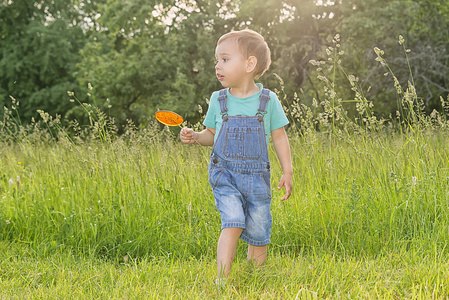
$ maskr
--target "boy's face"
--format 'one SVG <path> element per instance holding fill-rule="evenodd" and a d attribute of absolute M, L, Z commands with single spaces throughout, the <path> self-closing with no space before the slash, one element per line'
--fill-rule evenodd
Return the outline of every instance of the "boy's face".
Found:
<path fill-rule="evenodd" d="M 216 61 L 215 67 L 217 79 L 221 82 L 224 87 L 230 87 L 234 86 L 240 82 L 243 77 L 248 76 L 247 68 L 246 67 L 247 63 L 247 59 L 242 54 L 239 47 L 238 42 L 232 39 L 229 39 L 224 41 L 217 45 L 215 53 Z"/>

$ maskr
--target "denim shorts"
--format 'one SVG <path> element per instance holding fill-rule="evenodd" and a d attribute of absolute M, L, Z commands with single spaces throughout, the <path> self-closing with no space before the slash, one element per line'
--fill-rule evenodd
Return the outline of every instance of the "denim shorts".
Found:
<path fill-rule="evenodd" d="M 222 224 L 221 229 L 233 227 L 244 228 L 240 238 L 251 245 L 262 246 L 270 243 L 272 221 L 270 208 L 271 204 L 270 168 L 257 168 L 257 171 L 248 172 L 247 166 L 240 168 L 237 164 L 230 167 L 222 160 L 216 160 L 214 164 L 211 159 L 209 166 L 209 182 L 212 188 L 216 206 L 220 214 Z"/>

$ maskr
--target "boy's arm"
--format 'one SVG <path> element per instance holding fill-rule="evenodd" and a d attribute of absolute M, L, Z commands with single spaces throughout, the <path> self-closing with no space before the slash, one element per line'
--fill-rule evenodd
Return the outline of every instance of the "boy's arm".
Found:
<path fill-rule="evenodd" d="M 188 128 L 184 128 L 182 129 L 180 134 L 180 138 L 182 142 L 187 144 L 198 143 L 199 145 L 206 146 L 211 146 L 215 143 L 214 142 L 215 129 L 208 127 L 206 127 L 206 129 L 200 132 L 194 132 L 192 129 Z"/>
<path fill-rule="evenodd" d="M 291 157 L 290 147 L 287 135 L 285 131 L 284 127 L 282 127 L 271 131 L 272 140 L 274 147 L 282 168 L 283 172 L 280 182 L 277 188 L 281 189 L 283 185 L 285 189 L 285 195 L 281 199 L 281 201 L 288 199 L 291 194 L 293 184 L 292 179 L 293 171 Z"/>

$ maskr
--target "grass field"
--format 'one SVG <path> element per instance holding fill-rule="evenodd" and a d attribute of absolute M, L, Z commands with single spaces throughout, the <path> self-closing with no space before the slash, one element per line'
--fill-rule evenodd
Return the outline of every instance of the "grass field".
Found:
<path fill-rule="evenodd" d="M 318 299 L 327 298 L 396 299 L 447 299 L 448 288 L 447 281 L 449 264 L 446 257 L 421 256 L 411 252 L 379 255 L 369 258 L 342 257 L 321 251 L 320 253 L 293 257 L 287 253 L 271 255 L 264 268 L 255 268 L 245 261 L 241 251 L 233 268 L 233 275 L 228 288 L 221 290 L 214 286 L 212 279 L 215 274 L 215 265 L 208 256 L 201 259 L 179 259 L 163 257 L 156 259 L 147 258 L 136 261 L 131 259 L 126 262 L 118 263 L 85 257 L 76 257 L 67 252 L 58 252 L 46 257 L 37 257 L 21 246 L 1 243 L 7 250 L 2 252 L 0 259 L 2 265 L 0 298 L 5 299 L 190 299 Z"/>
<path fill-rule="evenodd" d="M 279 202 L 283 192 L 273 189 L 273 227 L 269 258 L 264 268 L 257 268 L 245 262 L 245 244 L 240 242 L 230 284 L 226 290 L 217 290 L 213 284 L 215 273 L 215 250 L 220 224 L 207 176 L 209 148 L 184 145 L 167 137 L 141 133 L 131 138 L 119 138 L 111 142 L 92 141 L 84 143 L 70 143 L 63 139 L 58 142 L 32 143 L 25 140 L 13 143 L 4 142 L 0 150 L 0 230 L 1 246 L 0 295 L 4 298 L 143 298 L 216 298 L 223 296 L 239 299 L 282 298 L 318 299 L 323 298 L 446 298 L 449 294 L 448 249 L 449 144 L 446 132 L 429 130 L 416 133 L 381 133 L 350 136 L 346 138 L 317 133 L 301 137 L 290 133 L 294 170 L 294 192 L 287 202 Z M 282 172 L 271 147 L 270 156 L 273 162 L 272 187 L 276 186 Z"/>

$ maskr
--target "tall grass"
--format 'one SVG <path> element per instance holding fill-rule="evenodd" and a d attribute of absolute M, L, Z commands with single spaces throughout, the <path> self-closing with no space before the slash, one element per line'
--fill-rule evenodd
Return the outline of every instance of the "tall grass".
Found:
<path fill-rule="evenodd" d="M 25 126 L 19 122 L 18 102 L 13 98 L 13 107 L 5 110 L 0 126 L 0 240 L 25 246 L 40 257 L 48 257 L 59 251 L 70 251 L 74 256 L 101 258 L 114 262 L 126 262 L 131 259 L 214 259 L 216 243 L 220 232 L 220 223 L 207 177 L 209 149 L 180 143 L 175 134 L 153 122 L 147 128 L 138 130 L 130 122 L 123 135 L 118 136 L 113 120 L 94 107 L 80 102 L 89 118 L 91 125 L 83 128 L 74 120 L 70 126 L 62 126 L 60 119 L 41 112 L 42 120 Z M 372 112 L 373 103 L 365 97 L 355 76 L 346 74 L 339 64 L 339 40 L 336 36 L 334 48 L 328 49 L 330 59 L 326 62 L 313 62 L 320 70 L 325 100 L 310 107 L 303 105 L 295 93 L 293 105 L 285 108 L 292 123 L 289 132 L 294 170 L 294 191 L 289 201 L 279 202 L 283 192 L 273 189 L 273 222 L 271 252 L 275 255 L 310 257 L 330 255 L 347 259 L 374 259 L 379 256 L 413 252 L 412 257 L 445 257 L 448 253 L 449 201 L 448 102 L 442 98 L 442 111 L 426 115 L 412 82 L 404 91 L 390 69 L 398 94 L 398 114 L 392 119 L 378 119 Z M 348 78 L 354 92 L 354 100 L 342 100 L 335 91 L 334 78 L 336 69 Z M 273 163 L 272 186 L 276 187 L 281 175 L 280 164 Z M 359 114 L 354 118 L 349 117 L 344 107 L 352 102 Z M 378 60 L 387 67 L 381 50 L 377 48 Z M 286 98 L 281 83 L 278 93 L 281 100 Z M 276 161 L 275 152 L 270 145 L 269 153 L 272 161 Z M 239 251 L 245 246 L 240 242 Z"/>
<path fill-rule="evenodd" d="M 219 232 L 219 219 L 208 183 L 207 173 L 208 151 L 197 146 L 189 147 L 171 139 L 151 141 L 151 136 L 143 135 L 127 142 L 120 138 L 112 143 L 91 142 L 79 145 L 60 142 L 48 145 L 26 143 L 5 145 L 1 148 L 1 178 L 0 227 L 1 239 L 24 242 L 49 251 L 65 246 L 74 251 L 115 258 L 128 254 L 134 257 L 148 255 L 173 255 L 182 257 L 212 255 Z M 331 143 L 325 135 L 316 134 L 315 140 L 302 137 L 291 137 L 294 170 L 294 191 L 291 199 L 283 204 L 279 201 L 282 192 L 274 191 L 273 212 L 274 216 L 273 245 L 280 250 L 299 252 L 317 247 L 353 255 L 366 253 L 373 254 L 386 249 L 417 248 L 425 250 L 445 249 L 448 232 L 445 228 L 449 221 L 447 213 L 449 174 L 447 149 L 449 145 L 446 132 L 420 134 L 420 137 L 382 134 L 370 140 L 354 136 L 352 142 L 335 140 Z M 274 187 L 281 175 L 280 165 L 274 164 L 272 180 Z M 277 161 L 273 151 L 270 147 L 270 158 Z"/>

